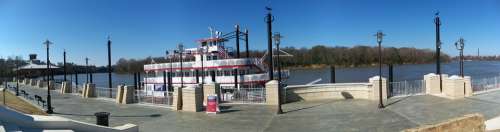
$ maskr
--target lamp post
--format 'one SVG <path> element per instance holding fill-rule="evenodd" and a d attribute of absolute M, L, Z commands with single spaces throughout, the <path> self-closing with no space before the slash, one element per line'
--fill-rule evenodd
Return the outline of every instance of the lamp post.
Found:
<path fill-rule="evenodd" d="M 178 49 L 180 56 L 180 63 L 181 79 L 181 88 L 182 88 L 184 87 L 184 83 L 183 78 L 184 78 L 183 63 L 183 54 L 184 48 L 182 43 L 179 43 L 178 45 Z"/>
<path fill-rule="evenodd" d="M 278 107 L 277 114 L 281 114 L 283 113 L 281 105 L 282 103 L 281 94 L 282 90 L 281 73 L 281 69 L 279 53 L 280 51 L 279 47 L 281 38 L 284 38 L 280 35 L 279 31 L 278 33 L 275 33 L 274 38 L 276 46 L 277 58 L 276 62 L 277 60 L 278 80 Z"/>
<path fill-rule="evenodd" d="M 65 83 L 67 80 L 67 76 L 66 61 L 66 51 L 64 48 L 63 55 L 63 64 L 64 78 Z"/>
<path fill-rule="evenodd" d="M 441 44 L 442 44 L 440 40 L 440 28 L 441 24 L 439 16 L 439 12 L 436 12 L 434 21 L 436 30 L 436 72 L 439 76 L 440 81 L 439 86 L 440 84 L 440 91 L 442 91 L 442 78 L 440 69 L 440 54 Z"/>
<path fill-rule="evenodd" d="M 375 35 L 377 39 L 378 44 L 379 64 L 379 103 L 378 107 L 380 108 L 384 108 L 384 106 L 382 98 L 383 94 L 382 93 L 382 49 L 381 45 L 383 38 L 383 36 L 385 36 L 382 31 L 380 31 L 375 34 Z"/>
<path fill-rule="evenodd" d="M 89 83 L 89 75 L 88 66 L 88 62 L 89 58 L 87 57 L 85 58 L 86 64 L 85 68 L 86 74 L 86 83 Z"/>
<path fill-rule="evenodd" d="M 272 22 L 274 21 L 274 17 L 272 16 L 271 11 L 272 9 L 270 7 L 266 7 L 266 9 L 268 12 L 265 18 L 267 24 L 268 46 L 268 57 L 269 71 L 268 69 L 269 75 L 269 80 L 273 80 L 275 78 L 273 77 L 274 71 L 273 59 L 272 50 Z"/>
<path fill-rule="evenodd" d="M 19 96 L 19 59 L 20 58 L 16 57 L 16 94 L 14 95 Z"/>
<path fill-rule="evenodd" d="M 165 59 L 168 60 L 170 67 L 167 73 L 167 79 L 168 85 L 167 90 L 170 91 L 172 83 L 171 84 L 171 80 L 170 77 L 171 79 L 172 67 L 172 61 L 170 57 L 169 56 L 169 52 L 167 49 L 165 52 L 166 57 L 165 55 Z"/>
<path fill-rule="evenodd" d="M 202 77 L 202 82 L 201 80 L 202 87 L 201 85 L 202 89 L 203 89 L 205 75 L 204 64 L 204 55 L 206 51 L 206 50 L 202 45 L 202 47 L 198 49 L 200 55 L 201 61 L 201 67 Z"/>
<path fill-rule="evenodd" d="M 169 72 L 168 76 L 169 75 L 168 79 L 170 80 L 168 80 L 169 84 L 169 89 L 173 91 L 173 81 L 172 83 L 173 79 L 172 81 L 173 71 L 173 66 L 172 68 L 173 58 L 171 57 L 169 57 L 170 66 L 169 64 L 170 67 L 168 68 L 170 68 Z M 166 51 L 167 55 L 169 54 L 168 51 Z M 173 52 L 175 53 L 175 51 Z M 175 54 L 174 55 L 175 58 Z"/>
<path fill-rule="evenodd" d="M 51 87 L 49 86 L 52 86 L 48 83 L 51 81 L 48 81 L 47 86 L 47 108 L 46 113 L 50 114 L 54 113 L 53 112 L 51 105 L 51 96 L 50 91 Z M 49 78 L 50 65 L 49 54 L 49 48 L 51 44 L 53 44 L 52 42 L 47 39 L 43 44 L 46 45 L 46 49 L 47 59 L 46 57 L 47 65 L 47 78 Z"/>
<path fill-rule="evenodd" d="M 458 51 L 459 50 L 460 52 L 459 57 L 460 73 L 461 76 L 464 77 L 464 59 L 463 54 L 464 44 L 465 40 L 462 38 L 460 38 L 456 43 L 455 41 L 455 45 Z"/>

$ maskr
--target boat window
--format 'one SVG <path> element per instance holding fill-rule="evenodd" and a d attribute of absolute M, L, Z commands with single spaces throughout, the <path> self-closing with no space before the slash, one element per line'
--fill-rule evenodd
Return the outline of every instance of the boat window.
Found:
<path fill-rule="evenodd" d="M 214 57 L 211 59 L 216 60 L 219 58 L 217 56 L 212 56 Z"/>

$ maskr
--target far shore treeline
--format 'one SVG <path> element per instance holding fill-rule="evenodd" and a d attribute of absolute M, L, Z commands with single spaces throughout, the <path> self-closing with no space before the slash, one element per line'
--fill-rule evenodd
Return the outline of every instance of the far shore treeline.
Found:
<path fill-rule="evenodd" d="M 338 67 L 349 67 L 372 66 L 378 64 L 378 48 L 376 47 L 365 46 L 343 47 L 339 46 L 333 47 L 318 45 L 311 48 L 305 48 L 285 47 L 280 49 L 294 56 L 292 57 L 281 57 L 281 66 L 288 68 L 320 68 L 331 65 L 334 65 Z M 434 58 L 435 54 L 434 50 L 428 49 L 420 49 L 405 47 L 398 48 L 390 47 L 383 47 L 383 58 L 384 64 L 417 64 L 434 63 L 435 59 Z M 126 73 L 143 71 L 143 64 L 150 64 L 152 61 L 156 63 L 163 63 L 168 61 L 163 57 L 148 57 L 144 59 L 126 59 L 122 58 L 117 62 L 114 70 L 118 73 Z M 250 57 L 257 58 L 261 58 L 265 54 L 265 50 L 254 50 L 250 52 Z M 449 62 L 452 58 L 443 52 L 441 57 L 443 62 Z M 243 51 L 240 56 L 244 57 L 245 53 Z M 284 55 L 284 53 L 280 53 L 280 55 Z"/>
<path fill-rule="evenodd" d="M 362 46 L 347 47 L 339 46 L 333 47 L 321 45 L 318 45 L 310 48 L 305 48 L 285 47 L 280 49 L 294 56 L 292 57 L 281 57 L 281 66 L 288 68 L 321 68 L 332 65 L 339 67 L 352 67 L 373 66 L 378 64 L 378 47 Z M 383 63 L 396 65 L 403 64 L 417 64 L 434 63 L 435 59 L 434 58 L 435 54 L 434 50 L 428 49 L 420 49 L 408 47 L 394 48 L 396 47 L 383 47 Z M 122 58 L 118 60 L 116 64 L 112 66 L 114 72 L 122 74 L 129 73 L 143 72 L 143 65 L 145 64 L 169 62 L 163 57 L 149 57 L 142 59 L 128 59 Z M 19 59 L 22 57 L 9 57 L 5 58 L 0 58 L 0 77 L 10 77 L 15 76 L 15 72 L 13 70 L 16 66 L 16 64 L 24 65 L 28 64 L 26 60 Z M 81 65 L 77 65 L 73 63 L 67 63 L 68 74 L 72 74 L 76 72 L 83 74 L 85 71 L 85 67 Z M 485 61 L 500 60 L 500 56 L 468 56 L 463 57 L 467 60 L 481 60 Z M 90 71 L 97 73 L 107 72 L 107 66 L 89 66 Z M 265 50 L 252 50 L 250 53 L 250 57 L 255 58 L 261 58 L 265 54 Z M 452 60 L 458 60 L 458 57 L 452 57 L 442 52 L 442 62 L 449 62 Z M 63 69 L 56 70 L 54 74 L 63 74 Z M 55 65 L 61 67 L 64 65 L 60 62 Z M 243 50 L 240 56 L 244 57 L 245 55 Z"/>

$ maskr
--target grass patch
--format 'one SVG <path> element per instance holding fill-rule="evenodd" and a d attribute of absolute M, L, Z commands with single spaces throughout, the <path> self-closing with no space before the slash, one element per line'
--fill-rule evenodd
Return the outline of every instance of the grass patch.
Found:
<path fill-rule="evenodd" d="M 0 91 L 0 105 L 5 106 L 6 106 L 17 111 L 25 114 L 38 115 L 47 115 L 44 111 L 23 100 L 18 97 L 7 91 Z M 5 98 L 5 105 L 4 102 L 4 96 Z M 5 92 L 5 96 L 4 94 Z"/>

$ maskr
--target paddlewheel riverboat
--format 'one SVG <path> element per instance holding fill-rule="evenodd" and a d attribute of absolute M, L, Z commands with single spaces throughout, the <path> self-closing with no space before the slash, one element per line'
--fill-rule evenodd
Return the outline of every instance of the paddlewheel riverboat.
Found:
<path fill-rule="evenodd" d="M 265 92 L 264 85 L 269 79 L 269 72 L 263 58 L 253 58 L 247 57 L 237 58 L 237 51 L 225 46 L 225 42 L 229 41 L 231 38 L 235 38 L 234 35 L 220 35 L 220 32 L 210 33 L 213 34 L 208 38 L 198 40 L 198 47 L 184 49 L 181 43 L 173 53 L 167 53 L 167 63 L 150 64 L 144 65 L 144 69 L 147 74 L 143 81 L 145 86 L 143 96 L 160 98 L 170 96 L 169 92 L 173 91 L 173 87 L 187 86 L 205 83 L 218 83 L 221 87 L 221 101 L 227 101 L 250 102 L 265 102 Z M 283 70 L 281 74 L 283 79 L 288 78 L 290 72 Z M 277 70 L 273 73 L 277 77 Z M 240 35 L 245 33 L 240 34 L 232 32 L 233 34 Z M 224 36 L 233 36 L 233 37 L 222 37 Z"/>

